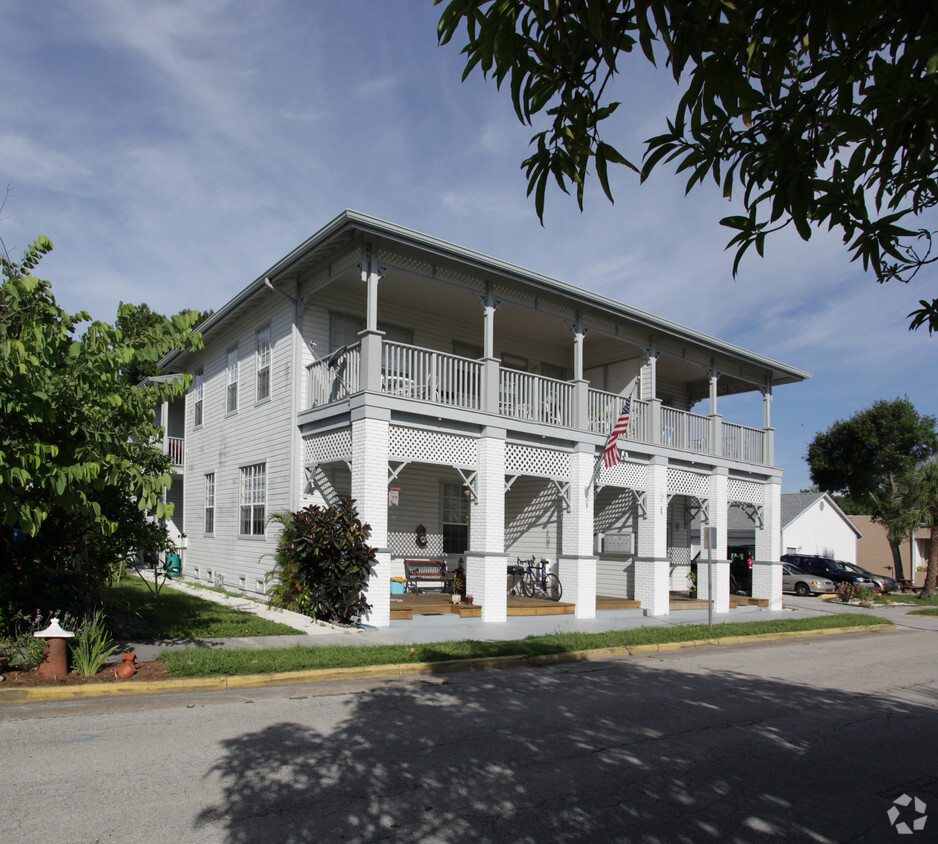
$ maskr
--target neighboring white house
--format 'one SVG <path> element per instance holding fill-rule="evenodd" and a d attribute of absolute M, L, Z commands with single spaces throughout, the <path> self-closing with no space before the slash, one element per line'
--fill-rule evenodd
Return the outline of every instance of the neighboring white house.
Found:
<path fill-rule="evenodd" d="M 863 535 L 852 521 L 825 492 L 781 494 L 781 526 L 780 543 L 781 553 L 794 553 L 824 556 L 853 563 L 857 563 L 857 544 Z M 755 525 L 749 513 L 739 508 L 731 508 L 728 523 L 728 546 L 741 552 L 751 552 L 755 544 Z"/>
<path fill-rule="evenodd" d="M 251 283 L 201 325 L 205 350 L 173 353 L 160 363 L 167 371 L 192 373 L 194 384 L 185 401 L 183 531 L 187 535 L 186 576 L 261 594 L 278 535 L 268 516 L 351 493 L 379 559 L 369 586 L 370 624 L 390 623 L 389 578 L 402 572 L 404 559 L 423 557 L 465 563 L 468 585 L 488 622 L 506 619 L 506 564 L 530 554 L 550 559 L 579 618 L 594 616 L 596 593 L 636 598 L 649 614 L 667 614 L 671 583 L 682 589 L 691 558 L 691 521 L 703 513 L 717 532 L 716 557 L 726 558 L 728 510 L 743 508 L 757 523 L 754 593 L 780 607 L 780 469 L 775 466 L 770 410 L 774 387 L 804 380 L 809 374 L 553 279 L 356 212 L 346 211 Z M 763 406 L 764 428 L 754 429 L 722 420 L 718 396 L 744 393 Z M 622 463 L 594 471 L 608 435 L 628 396 L 633 397 L 628 433 L 619 441 Z M 728 563 L 714 568 L 718 610 L 729 606 Z"/>
<path fill-rule="evenodd" d="M 857 545 L 863 534 L 827 493 L 795 493 L 781 495 L 782 524 L 781 547 L 783 553 L 818 555 L 857 564 Z"/>

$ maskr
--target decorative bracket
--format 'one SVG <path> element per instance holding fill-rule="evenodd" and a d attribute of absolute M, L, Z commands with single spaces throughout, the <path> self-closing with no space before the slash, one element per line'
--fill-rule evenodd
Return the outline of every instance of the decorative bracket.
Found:
<path fill-rule="evenodd" d="M 699 514 L 707 525 L 710 523 L 709 504 L 709 499 L 702 499 L 692 496 L 687 496 L 689 500 L 685 513 L 685 526 L 689 525 Z"/>
<path fill-rule="evenodd" d="M 400 473 L 411 461 L 403 461 L 393 470 L 389 463 L 388 470 L 389 475 L 388 480 L 389 485 L 396 480 Z"/>
<path fill-rule="evenodd" d="M 506 476 L 505 487 L 505 493 L 507 494 L 510 490 L 515 481 L 521 476 L 517 475 L 513 475 L 511 476 Z"/>
<path fill-rule="evenodd" d="M 569 512 L 571 508 L 569 492 L 570 492 L 570 483 L 567 481 L 561 481 L 551 478 L 551 481 L 556 488 L 563 501 L 565 511 Z"/>
<path fill-rule="evenodd" d="M 730 502 L 729 507 L 736 507 L 744 512 L 747 516 L 756 526 L 760 530 L 764 528 L 764 506 L 758 505 L 748 502 Z"/>
<path fill-rule="evenodd" d="M 469 489 L 470 495 L 473 502 L 478 503 L 478 498 L 476 483 L 478 474 L 477 471 L 473 471 L 467 474 L 465 470 L 455 467 L 463 481 L 465 486 Z"/>

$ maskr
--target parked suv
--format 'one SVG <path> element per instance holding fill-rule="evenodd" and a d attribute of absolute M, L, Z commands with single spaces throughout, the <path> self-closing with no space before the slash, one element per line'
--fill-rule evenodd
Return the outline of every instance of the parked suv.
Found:
<path fill-rule="evenodd" d="M 815 555 L 786 554 L 781 557 L 781 561 L 795 566 L 805 571 L 828 579 L 837 583 L 852 583 L 863 589 L 877 590 L 877 585 L 869 574 L 856 572 L 849 569 L 845 565 L 832 559 Z"/>
<path fill-rule="evenodd" d="M 895 579 L 887 576 L 870 572 L 852 563 L 840 561 L 848 570 L 869 576 L 874 582 L 878 591 L 886 593 L 898 591 L 899 585 Z"/>

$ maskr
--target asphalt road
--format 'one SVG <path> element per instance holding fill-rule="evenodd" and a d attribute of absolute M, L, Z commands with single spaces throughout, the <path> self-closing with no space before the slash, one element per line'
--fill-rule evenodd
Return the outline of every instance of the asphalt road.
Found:
<path fill-rule="evenodd" d="M 936 816 L 900 841 L 934 841 L 938 831 L 938 623 L 923 629 L 698 650 L 543 668 L 469 672 L 406 680 L 284 687 L 225 693 L 0 707 L 2 840 L 77 842 L 588 841 L 683 842 L 811 841 L 878 842 L 897 840 L 888 812 L 899 795 L 917 798 Z M 894 820 L 910 826 L 916 817 L 914 799 Z"/>

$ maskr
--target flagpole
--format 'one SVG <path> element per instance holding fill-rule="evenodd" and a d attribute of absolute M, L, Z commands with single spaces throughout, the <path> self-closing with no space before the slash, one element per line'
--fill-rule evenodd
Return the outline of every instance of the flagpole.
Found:
<path fill-rule="evenodd" d="M 605 453 L 609 446 L 609 441 L 615 434 L 615 428 L 619 420 L 618 416 L 612 430 L 607 438 L 605 447 L 597 457 L 593 472 L 590 480 L 585 489 L 585 497 L 589 497 L 591 490 L 598 479 L 601 471 L 601 465 L 605 457 Z M 623 407 L 623 412 L 626 407 L 630 408 L 638 382 L 637 380 L 625 401 L 627 402 Z M 618 449 L 617 438 L 616 436 L 616 449 Z"/>

